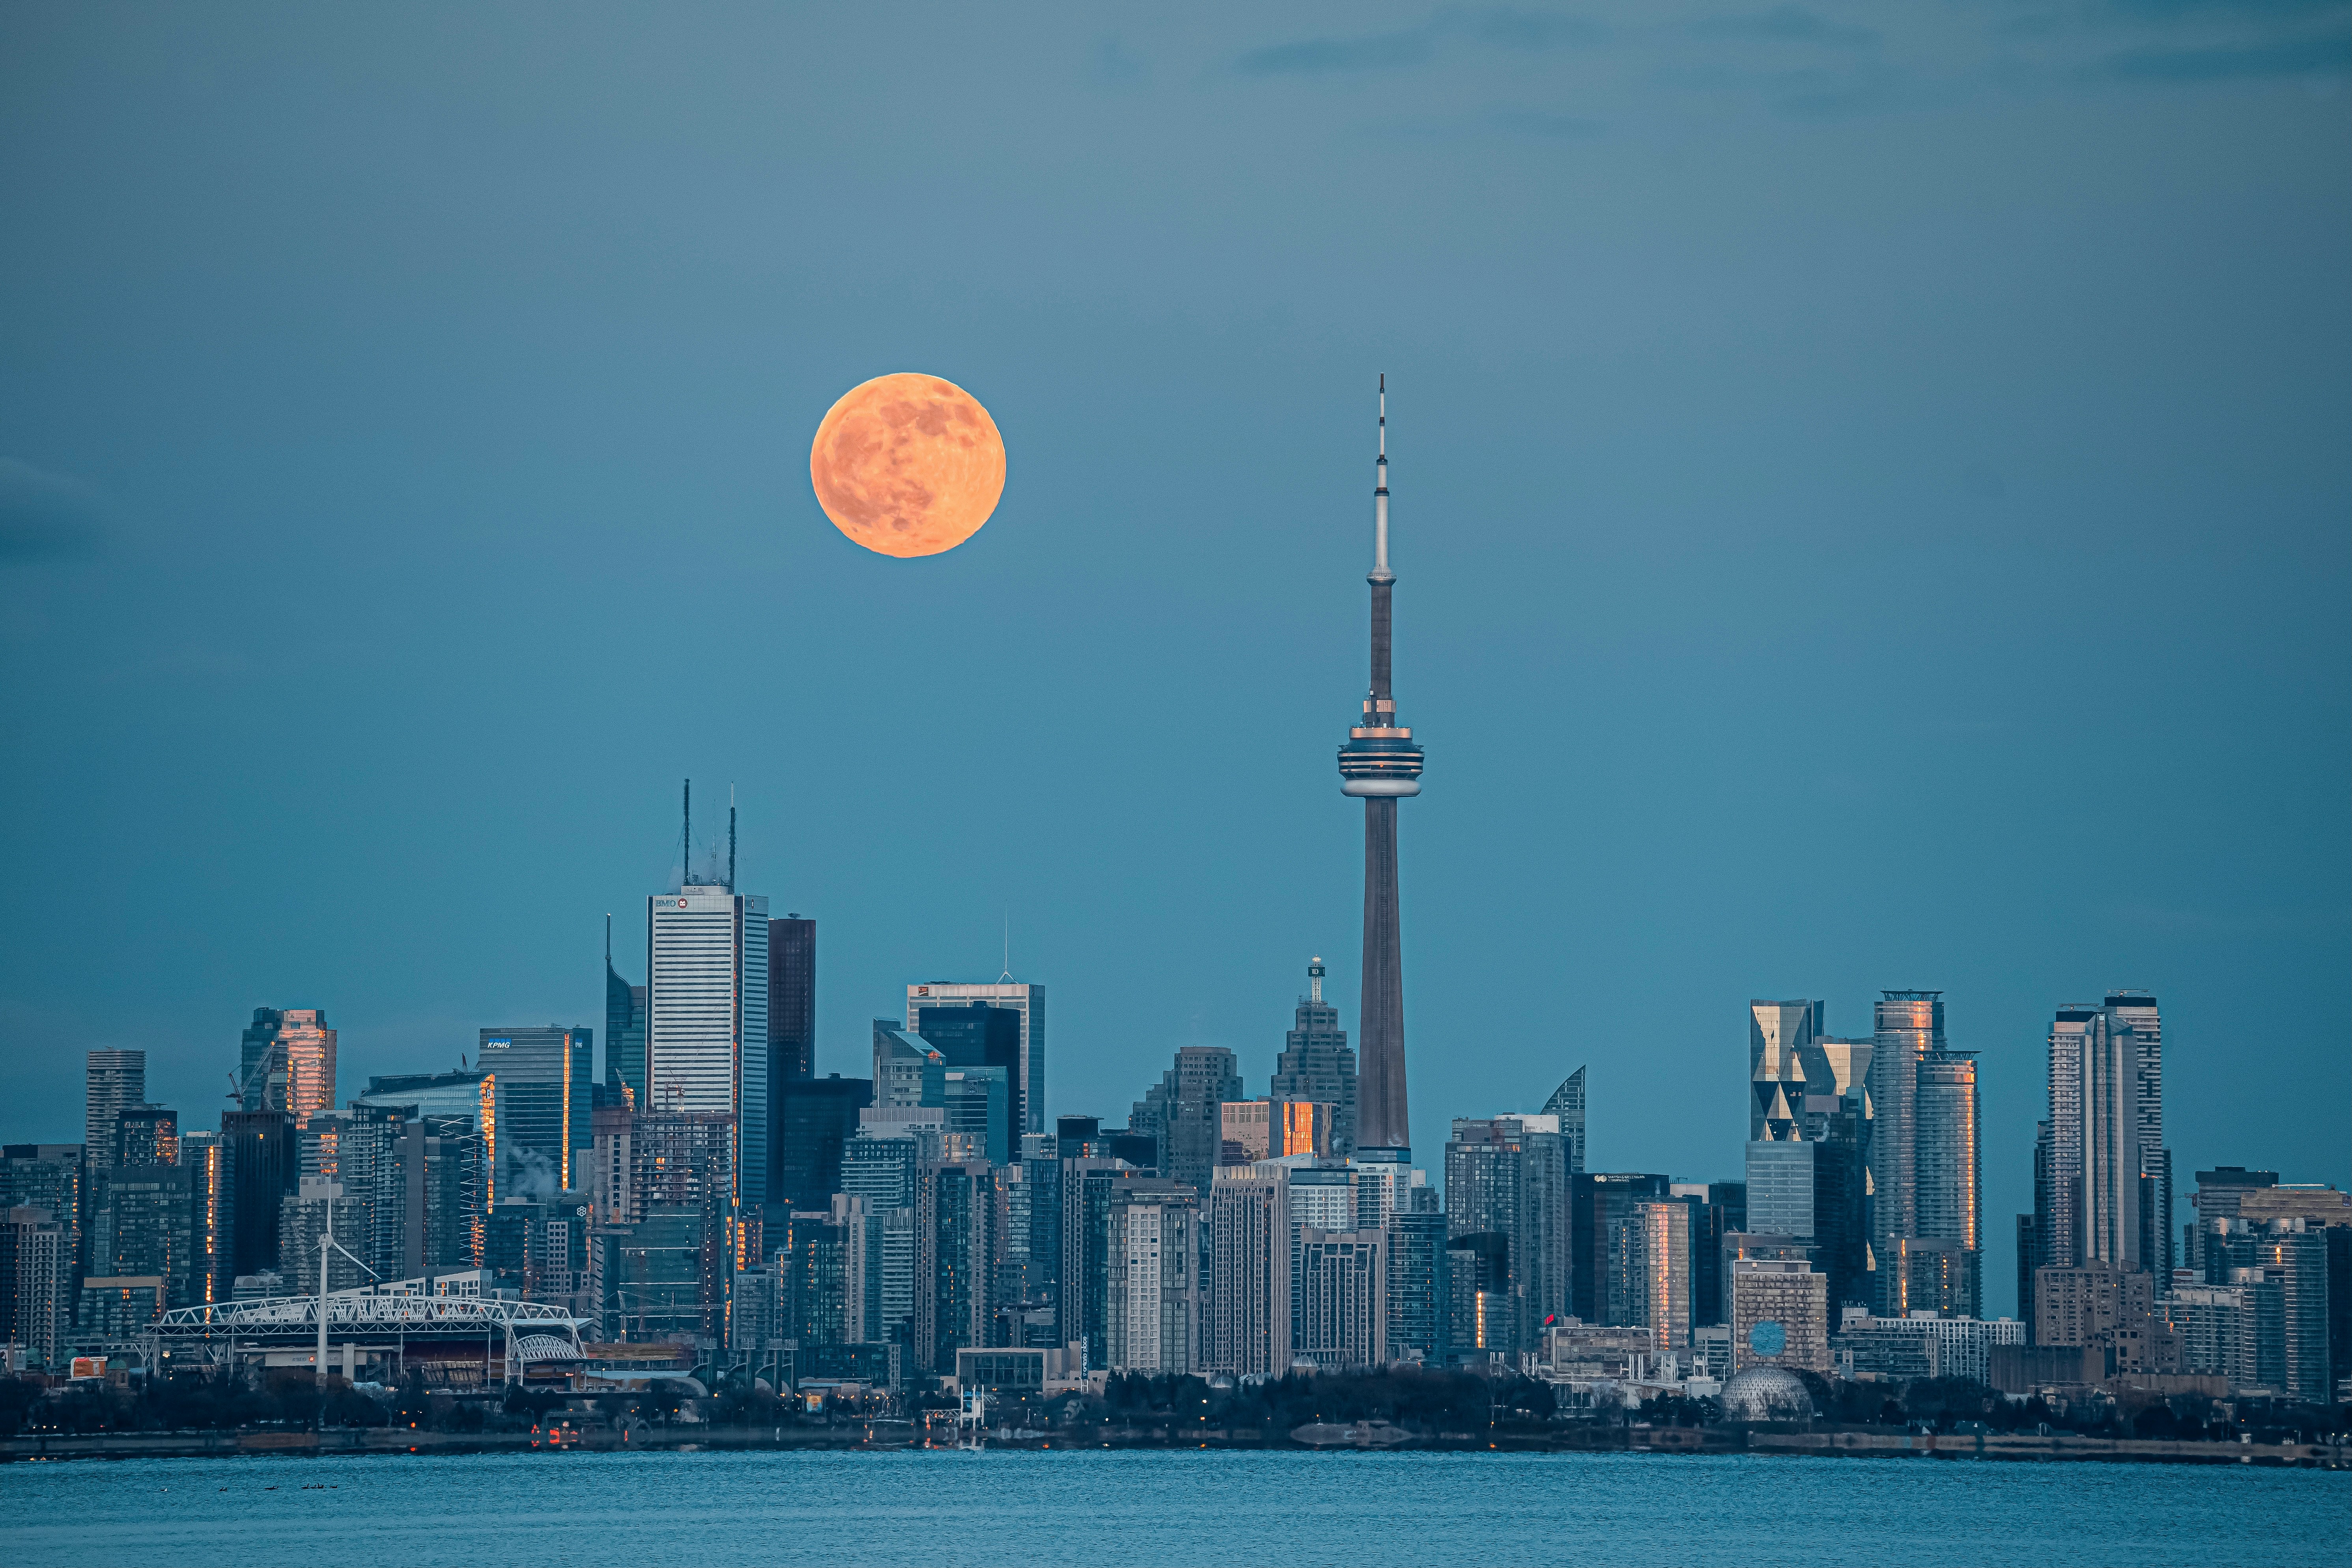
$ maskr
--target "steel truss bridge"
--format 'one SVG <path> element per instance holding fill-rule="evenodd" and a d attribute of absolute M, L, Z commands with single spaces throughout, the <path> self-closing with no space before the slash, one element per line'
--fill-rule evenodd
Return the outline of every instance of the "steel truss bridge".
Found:
<path fill-rule="evenodd" d="M 334 1345 L 481 1342 L 487 1346 L 503 1342 L 509 1380 L 533 1363 L 575 1361 L 583 1358 L 577 1318 L 561 1307 L 489 1293 L 486 1271 L 475 1270 L 373 1284 L 327 1293 L 323 1299 L 328 1342 Z M 313 1294 L 249 1300 L 171 1310 L 157 1321 L 148 1336 L 157 1352 L 195 1352 L 190 1360 L 226 1360 L 243 1351 L 289 1350 L 316 1344 L 320 1334 L 321 1297 Z"/>

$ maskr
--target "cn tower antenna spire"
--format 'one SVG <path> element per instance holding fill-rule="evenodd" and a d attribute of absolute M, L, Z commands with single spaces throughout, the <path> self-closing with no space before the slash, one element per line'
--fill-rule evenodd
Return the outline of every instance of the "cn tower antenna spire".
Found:
<path fill-rule="evenodd" d="M 1375 515 L 1375 564 L 1372 575 L 1376 580 L 1391 576 L 1388 557 L 1389 523 L 1389 494 L 1385 442 L 1385 376 L 1383 372 L 1379 378 L 1378 452 L 1376 463 Z"/>

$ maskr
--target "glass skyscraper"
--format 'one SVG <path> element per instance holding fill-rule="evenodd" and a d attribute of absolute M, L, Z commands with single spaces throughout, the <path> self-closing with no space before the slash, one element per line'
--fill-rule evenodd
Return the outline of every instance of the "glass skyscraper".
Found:
<path fill-rule="evenodd" d="M 777 1082 L 806 1079 L 814 1076 L 816 921 L 793 914 L 769 921 L 769 1033 L 772 1079 Z"/>
<path fill-rule="evenodd" d="M 638 1109 L 647 1109 L 645 1071 L 646 1060 L 646 986 L 630 984 L 614 969 L 612 960 L 608 915 L 606 964 L 605 1083 L 614 1101 L 625 1100 Z"/>
<path fill-rule="evenodd" d="M 1043 1131 L 1042 1120 L 1042 987 L 1020 985 L 975 986 L 938 984 L 910 988 L 908 1027 L 941 1056 L 943 1068 L 1001 1068 L 1006 1072 L 1013 1134 Z M 999 992 L 1025 994 L 1017 997 L 998 996 Z M 1033 1070 L 1040 1075 L 1031 1083 Z"/>
<path fill-rule="evenodd" d="M 1045 1131 L 1045 988 L 1043 984 L 1013 982 L 1009 977 L 992 984 L 925 983 L 908 986 L 906 1026 L 941 1050 L 949 1066 L 1003 1066 L 1011 1069 L 1015 1135 Z M 1012 1014 L 1009 1037 L 1006 1021 L 977 1016 L 979 1008 Z M 934 1025 L 942 1032 L 934 1038 Z"/>
<path fill-rule="evenodd" d="M 593 1081 L 593 1029 L 550 1025 L 542 1027 L 480 1029 L 476 1068 L 492 1074 L 498 1086 L 500 1170 L 498 1184 L 502 1196 L 545 1198 L 559 1191 L 584 1190 L 584 1162 L 593 1142 L 591 1087 Z M 581 1163 L 581 1179 L 575 1181 L 575 1163 Z"/>

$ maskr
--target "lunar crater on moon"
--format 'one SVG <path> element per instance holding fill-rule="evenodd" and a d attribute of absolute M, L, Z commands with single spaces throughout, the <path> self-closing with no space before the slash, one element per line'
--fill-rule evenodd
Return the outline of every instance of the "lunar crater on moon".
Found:
<path fill-rule="evenodd" d="M 874 378 L 853 389 L 832 406 L 819 426 L 811 452 L 811 479 L 821 507 L 841 532 L 869 550 L 903 559 L 939 553 L 963 542 L 988 520 L 1002 495 L 1007 465 L 1001 435 L 987 411 L 964 389 L 936 376 L 902 373 Z"/>

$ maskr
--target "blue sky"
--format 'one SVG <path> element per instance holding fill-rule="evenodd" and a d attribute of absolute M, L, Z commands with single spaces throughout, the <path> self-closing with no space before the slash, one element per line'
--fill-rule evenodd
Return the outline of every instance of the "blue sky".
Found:
<path fill-rule="evenodd" d="M 603 916 L 638 951 L 645 898 L 675 875 L 677 781 L 742 801 L 743 885 L 821 921 L 820 1070 L 863 1071 L 866 1025 L 917 979 L 993 978 L 1009 913 L 1016 972 L 1050 985 L 1050 1109 L 1120 1116 L 1182 1043 L 1229 1044 L 1260 1089 L 1314 952 L 1354 1027 L 1361 835 L 1331 760 L 1362 684 L 1373 376 L 1391 377 L 1400 706 L 1429 749 L 1425 793 L 1402 811 L 1408 1042 L 1416 1145 L 1433 1164 L 1450 1116 L 1536 1108 L 1566 1072 L 1591 1064 L 1594 1167 L 1738 1174 L 1748 997 L 1825 996 L 1834 1033 L 1864 1033 L 1879 987 L 1942 987 L 1955 1045 L 1982 1052 L 1992 1303 L 2005 1303 L 2053 1007 L 2123 984 L 2163 999 L 2176 1158 L 2347 1183 L 2352 649 L 2352 306 L 2347 5 L 2116 2 L 1877 6 L 770 7 L 21 8 L 0 21 L 0 1024 L 8 1139 L 78 1137 L 81 1050 L 144 1046 L 154 1094 L 207 1122 L 253 1006 L 322 1005 L 341 1030 L 341 1078 L 452 1065 L 482 1025 L 600 1020 Z M 986 403 L 1009 444 L 1005 500 L 974 542 L 926 562 L 859 552 L 814 508 L 806 443 L 841 391 L 895 369 L 948 375 Z"/>

